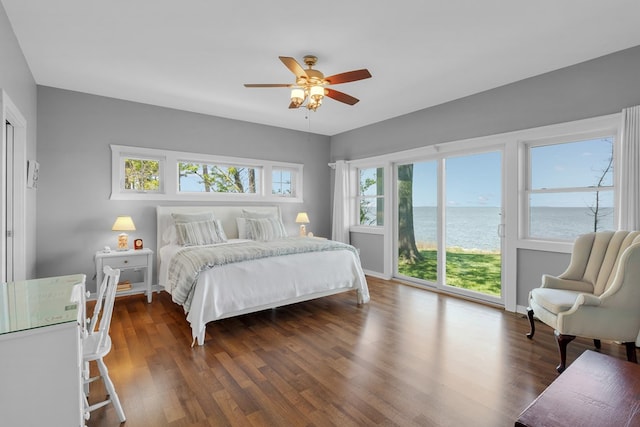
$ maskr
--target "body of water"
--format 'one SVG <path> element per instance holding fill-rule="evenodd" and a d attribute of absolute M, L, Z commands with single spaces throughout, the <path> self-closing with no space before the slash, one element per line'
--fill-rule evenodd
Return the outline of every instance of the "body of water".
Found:
<path fill-rule="evenodd" d="M 446 223 L 447 247 L 458 247 L 468 249 L 477 249 L 485 251 L 496 251 L 500 249 L 500 239 L 498 235 L 498 227 L 501 221 L 499 208 L 493 207 L 449 207 L 446 211 Z M 580 234 L 593 231 L 594 216 L 589 208 L 573 207 L 556 208 L 552 207 L 533 207 L 531 213 L 531 236 L 573 241 Z M 416 242 L 427 245 L 435 246 L 436 238 L 437 212 L 435 207 L 414 207 L 414 230 Z M 601 209 L 599 217 L 599 230 L 612 230 L 614 220 L 612 208 Z"/>

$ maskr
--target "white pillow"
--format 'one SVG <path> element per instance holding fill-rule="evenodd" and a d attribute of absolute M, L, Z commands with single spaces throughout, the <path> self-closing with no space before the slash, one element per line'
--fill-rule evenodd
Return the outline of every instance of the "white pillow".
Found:
<path fill-rule="evenodd" d="M 169 244 L 177 244 L 178 240 L 176 231 L 175 224 L 171 224 L 171 225 L 167 227 L 164 231 L 162 235 L 162 239 L 164 243 Z"/>
<path fill-rule="evenodd" d="M 214 220 L 214 215 L 210 212 L 204 212 L 202 213 L 172 213 L 171 215 L 173 219 L 176 224 L 180 223 L 184 223 L 188 222 Z"/>
<path fill-rule="evenodd" d="M 217 219 L 214 220 L 216 226 L 216 230 L 219 238 L 222 242 L 227 242 L 228 240 L 226 234 L 222 225 L 221 220 Z"/>
<path fill-rule="evenodd" d="M 248 209 L 244 209 L 242 210 L 243 214 L 243 218 L 254 218 L 258 219 L 261 218 L 277 218 L 278 216 L 276 211 L 265 212 L 261 211 L 255 211 Z"/>
<path fill-rule="evenodd" d="M 236 217 L 236 222 L 238 233 L 238 238 L 241 239 L 248 239 L 247 234 L 247 228 L 246 219 L 242 217 L 238 217 L 237 219 Z"/>
<path fill-rule="evenodd" d="M 249 229 L 254 240 L 267 241 L 288 237 L 284 226 L 281 220 L 277 218 L 259 218 L 261 219 L 246 218 L 247 229 Z"/>

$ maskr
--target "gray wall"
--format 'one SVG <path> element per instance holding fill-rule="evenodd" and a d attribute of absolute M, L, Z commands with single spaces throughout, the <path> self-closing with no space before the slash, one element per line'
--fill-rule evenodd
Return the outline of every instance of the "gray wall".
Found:
<path fill-rule="evenodd" d="M 26 149 L 27 159 L 36 159 L 37 111 L 37 93 L 35 81 L 27 64 L 2 4 L 0 2 L 0 86 L 8 95 L 27 121 L 27 145 Z M 36 276 L 36 191 L 32 189 L 26 189 L 26 278 L 32 278 Z"/>
<path fill-rule="evenodd" d="M 640 46 L 638 46 L 590 61 L 534 77 L 464 98 L 334 136 L 331 140 L 331 161 L 343 159 L 352 160 L 445 142 L 496 134 L 610 114 L 619 112 L 624 108 L 640 104 Z"/>
<path fill-rule="evenodd" d="M 420 111 L 374 124 L 331 137 L 331 160 L 353 160 L 446 142 L 501 133 L 617 113 L 624 108 L 640 104 L 640 46 L 592 60 Z M 557 270 L 560 264 L 568 265 L 569 257 L 546 254 L 534 251 L 518 251 L 517 304 L 526 305 L 526 296 L 529 290 L 539 285 L 541 272 Z M 362 260 L 374 271 L 383 272 L 383 265 L 379 262 L 383 248 L 379 246 L 376 254 L 371 247 L 361 254 Z M 354 235 L 354 239 L 357 243 L 360 239 Z M 469 78 L 474 77 L 470 71 Z"/>
<path fill-rule="evenodd" d="M 561 254 L 534 250 L 522 249 L 517 250 L 517 276 L 518 286 L 516 298 L 518 306 L 528 306 L 528 295 L 531 290 L 541 285 L 541 278 L 543 274 L 558 275 L 565 271 L 570 261 L 570 254 Z"/>
<path fill-rule="evenodd" d="M 359 250 L 362 267 L 368 272 L 382 273 L 381 267 L 384 262 L 383 250 L 384 240 L 384 235 L 361 233 L 352 233 L 350 235 L 350 243 Z"/>
<path fill-rule="evenodd" d="M 44 276 L 77 273 L 87 273 L 89 290 L 95 287 L 93 255 L 105 245 L 115 246 L 116 236 L 110 229 L 118 214 L 132 214 L 137 229 L 129 236 L 142 238 L 146 247 L 156 249 L 156 230 L 155 205 L 180 204 L 175 202 L 109 200 L 111 189 L 111 144 L 174 150 L 217 155 L 284 161 L 304 164 L 304 203 L 281 203 L 283 219 L 293 233 L 298 232 L 294 221 L 297 211 L 308 211 L 311 222 L 307 229 L 318 235 L 330 236 L 330 170 L 328 166 L 330 142 L 328 137 L 209 116 L 47 87 L 38 86 L 38 113 L 40 177 L 38 190 L 37 237 L 37 275 Z"/>

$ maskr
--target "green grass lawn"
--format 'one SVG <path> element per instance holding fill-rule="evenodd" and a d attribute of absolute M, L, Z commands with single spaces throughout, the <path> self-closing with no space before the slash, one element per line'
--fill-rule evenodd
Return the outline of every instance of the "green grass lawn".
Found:
<path fill-rule="evenodd" d="M 451 286 L 468 289 L 490 295 L 501 296 L 501 254 L 489 253 L 477 253 L 458 250 L 451 250 L 446 253 L 447 284 Z M 399 261 L 399 273 L 411 277 L 436 282 L 437 278 L 437 250 L 419 250 L 424 259 L 412 265 L 401 259 Z"/>

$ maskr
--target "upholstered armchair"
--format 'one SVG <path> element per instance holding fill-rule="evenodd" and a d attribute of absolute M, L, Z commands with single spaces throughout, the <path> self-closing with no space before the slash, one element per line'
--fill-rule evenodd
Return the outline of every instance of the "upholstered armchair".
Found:
<path fill-rule="evenodd" d="M 532 290 L 529 295 L 528 316 L 532 330 L 526 335 L 531 340 L 535 332 L 534 315 L 541 321 L 554 329 L 560 354 L 560 363 L 557 368 L 558 372 L 564 371 L 566 364 L 566 347 L 577 336 L 594 339 L 595 348 L 600 348 L 600 339 L 624 343 L 628 360 L 637 363 L 635 343 L 640 331 L 640 232 L 617 231 L 589 233 L 578 237 L 574 244 L 570 264 L 566 271 L 558 276 L 543 275 L 541 287 Z"/>

